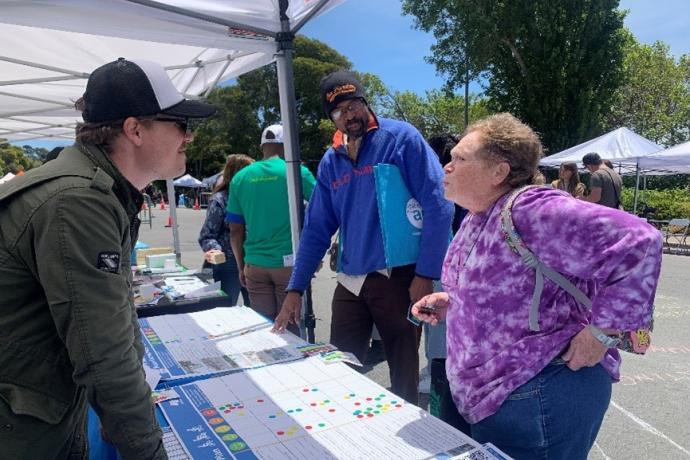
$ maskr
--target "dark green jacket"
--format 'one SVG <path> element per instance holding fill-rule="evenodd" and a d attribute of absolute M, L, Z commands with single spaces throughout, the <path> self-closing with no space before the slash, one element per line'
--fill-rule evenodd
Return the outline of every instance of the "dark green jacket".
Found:
<path fill-rule="evenodd" d="M 131 276 L 129 253 L 138 232 L 138 214 L 143 197 L 118 171 L 105 153 L 94 146 L 76 145 L 64 150 L 57 159 L 12 180 L 0 188 L 0 458 L 58 459 L 75 454 L 82 439 L 87 400 L 100 416 L 103 426 L 124 459 L 166 458 L 142 366 L 143 351 L 135 308 L 130 294 Z"/>

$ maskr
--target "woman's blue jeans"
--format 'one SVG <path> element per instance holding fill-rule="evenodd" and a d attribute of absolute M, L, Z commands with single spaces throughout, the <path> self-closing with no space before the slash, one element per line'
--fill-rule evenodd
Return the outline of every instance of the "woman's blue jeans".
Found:
<path fill-rule="evenodd" d="M 472 437 L 480 443 L 490 442 L 515 459 L 586 460 L 597 435 L 610 401 L 612 380 L 602 366 L 586 367 L 576 371 L 570 370 L 560 358 L 550 364 L 535 377 L 514 391 L 496 413 L 471 426 Z"/>
<path fill-rule="evenodd" d="M 240 284 L 238 268 L 234 260 L 232 261 L 227 261 L 221 264 L 213 265 L 213 280 L 221 282 L 221 288 L 229 298 L 230 305 L 234 306 L 237 305 L 240 292 L 242 293 L 243 302 L 245 306 L 250 306 L 249 296 L 247 290 Z"/>

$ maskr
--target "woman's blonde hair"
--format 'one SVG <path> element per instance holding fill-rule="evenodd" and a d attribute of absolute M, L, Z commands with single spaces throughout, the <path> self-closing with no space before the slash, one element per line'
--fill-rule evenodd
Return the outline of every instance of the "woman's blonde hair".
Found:
<path fill-rule="evenodd" d="M 532 183 L 533 178 L 538 171 L 538 163 L 543 154 L 542 145 L 538 135 L 528 126 L 509 113 L 499 113 L 480 120 L 470 125 L 465 131 L 465 135 L 475 132 L 479 132 L 484 146 L 479 155 L 490 161 L 506 161 L 511 168 L 506 181 L 511 188 L 515 188 Z"/>
<path fill-rule="evenodd" d="M 213 190 L 214 193 L 226 189 L 232 180 L 236 173 L 245 167 L 253 163 L 255 160 L 244 154 L 232 154 L 228 156 L 223 172 L 221 180 L 215 186 Z"/>

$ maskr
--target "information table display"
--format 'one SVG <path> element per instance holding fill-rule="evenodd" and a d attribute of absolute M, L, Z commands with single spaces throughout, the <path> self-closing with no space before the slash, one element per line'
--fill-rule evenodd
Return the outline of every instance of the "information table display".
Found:
<path fill-rule="evenodd" d="M 164 436 L 164 446 L 171 460 L 324 459 L 435 459 L 506 460 L 510 458 L 491 445 L 482 446 L 464 434 L 418 407 L 410 404 L 333 357 L 345 355 L 329 344 L 310 344 L 290 333 L 276 334 L 270 332 L 272 323 L 249 308 L 233 307 L 186 314 L 141 318 L 140 322 L 145 349 L 144 365 L 155 370 L 146 377 L 155 376 L 153 397 Z M 90 418 L 91 458 L 110 459 L 117 454 L 100 439 L 97 420 Z"/>
<path fill-rule="evenodd" d="M 419 408 L 406 402 L 342 363 L 326 364 L 316 356 L 302 360 L 245 371 L 174 387 L 177 397 L 158 404 L 176 437 L 166 435 L 166 449 L 176 453 L 176 458 L 219 459 L 408 459 L 449 458 L 475 451 L 475 456 L 462 458 L 487 459 L 501 457 L 481 456 L 480 447 L 475 441 Z"/>
<path fill-rule="evenodd" d="M 248 307 L 220 308 L 187 314 L 167 315 L 139 319 L 145 350 L 144 363 L 161 374 L 161 380 L 165 382 L 203 376 L 214 375 L 299 359 L 305 355 L 299 349 L 309 344 L 291 333 L 277 334 L 271 332 L 272 323 Z"/>
<path fill-rule="evenodd" d="M 182 272 L 154 274 L 137 273 L 133 280 L 132 293 L 137 310 L 138 317 L 142 318 L 162 315 L 188 313 L 222 307 L 231 307 L 228 297 L 220 288 L 220 283 L 208 283 L 201 274 L 186 270 Z"/>

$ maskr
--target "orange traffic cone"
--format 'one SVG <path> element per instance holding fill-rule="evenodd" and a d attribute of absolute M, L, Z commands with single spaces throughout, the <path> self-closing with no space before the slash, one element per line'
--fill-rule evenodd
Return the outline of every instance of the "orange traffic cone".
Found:
<path fill-rule="evenodd" d="M 195 198 L 195 204 L 194 202 L 193 209 L 196 210 L 200 210 L 200 207 L 198 197 Z"/>
<path fill-rule="evenodd" d="M 166 209 L 165 202 L 163 197 L 161 197 L 160 208 L 160 210 L 164 210 Z"/>
<path fill-rule="evenodd" d="M 172 227 L 172 218 L 170 215 L 168 218 L 168 221 L 166 225 L 164 226 L 167 227 Z"/>

